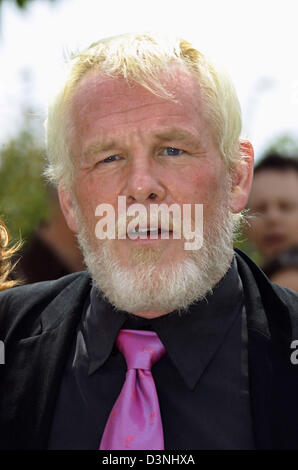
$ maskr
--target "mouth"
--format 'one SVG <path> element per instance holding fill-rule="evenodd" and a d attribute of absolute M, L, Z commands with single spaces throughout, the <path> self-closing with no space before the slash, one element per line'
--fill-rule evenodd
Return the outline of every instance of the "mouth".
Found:
<path fill-rule="evenodd" d="M 286 242 L 286 238 L 284 235 L 280 234 L 268 234 L 270 235 L 266 235 L 263 239 L 264 245 L 266 245 L 268 247 L 270 246 L 271 248 L 276 247 L 278 247 L 282 245 Z"/>
<path fill-rule="evenodd" d="M 139 226 L 134 229 L 127 232 L 127 235 L 129 239 L 134 240 L 146 240 L 167 239 L 172 238 L 173 234 L 173 230 L 171 229 L 163 229 L 160 227 L 139 227 Z"/>

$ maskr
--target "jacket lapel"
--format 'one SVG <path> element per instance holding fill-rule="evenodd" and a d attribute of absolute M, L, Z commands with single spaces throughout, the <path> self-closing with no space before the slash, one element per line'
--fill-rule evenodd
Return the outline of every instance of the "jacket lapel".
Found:
<path fill-rule="evenodd" d="M 90 288 L 90 278 L 85 275 L 78 278 L 64 289 L 47 307 L 42 314 L 41 318 L 42 332 L 38 335 L 20 340 L 14 349 L 8 352 L 6 359 L 5 373 L 2 379 L 4 381 L 2 390 L 4 391 L 0 406 L 3 423 L 0 438 L 1 447 L 7 449 L 44 449 L 46 446 L 63 372 L 75 333 L 76 327 L 81 317 L 87 295 Z"/>
<path fill-rule="evenodd" d="M 274 290 L 271 284 L 255 264 L 241 252 L 236 249 L 238 267 L 245 293 L 247 318 L 250 395 L 255 436 L 256 449 L 284 449 L 297 448 L 298 443 L 297 436 L 297 408 L 294 390 L 297 394 L 297 371 L 294 378 L 290 360 L 290 347 L 292 332 L 288 309 Z"/>

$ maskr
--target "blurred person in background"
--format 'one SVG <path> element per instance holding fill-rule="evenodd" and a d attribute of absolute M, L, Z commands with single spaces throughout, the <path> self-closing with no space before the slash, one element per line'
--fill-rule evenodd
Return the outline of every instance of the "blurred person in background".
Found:
<path fill-rule="evenodd" d="M 19 261 L 14 270 L 12 276 L 18 279 L 22 279 L 23 283 L 31 283 L 48 280 L 54 280 L 71 273 L 85 269 L 82 254 L 80 250 L 75 236 L 66 223 L 65 218 L 61 210 L 56 189 L 50 186 L 49 191 L 49 210 L 50 214 L 47 220 L 39 224 L 36 228 L 21 252 Z"/>
<path fill-rule="evenodd" d="M 250 242 L 255 246 L 261 256 L 263 263 L 267 262 L 281 252 L 295 245 L 298 245 L 298 158 L 282 156 L 276 153 L 271 153 L 264 158 L 255 166 L 252 187 L 247 205 L 250 216 L 246 225 L 246 233 Z"/>
<path fill-rule="evenodd" d="M 23 117 L 24 121 L 23 125 L 14 137 L 7 142 L 0 150 L 0 202 L 8 222 L 8 229 L 12 238 L 19 239 L 21 233 L 23 242 L 22 249 L 16 256 L 19 260 L 10 276 L 14 279 L 22 279 L 22 283 L 28 283 L 56 279 L 67 274 L 84 269 L 81 253 L 75 236 L 68 227 L 60 207 L 56 189 L 51 185 L 46 184 L 43 174 L 45 149 L 37 139 L 34 132 L 26 120 L 29 109 Z"/>
<path fill-rule="evenodd" d="M 8 232 L 6 227 L 4 223 L 0 219 L 0 290 L 4 290 L 14 286 L 19 283 L 15 280 L 8 279 L 13 267 L 12 262 L 11 264 L 11 259 L 16 253 L 20 247 L 20 243 L 12 247 L 9 247 L 9 241 L 10 241 Z"/>
<path fill-rule="evenodd" d="M 276 283 L 282 286 L 293 290 L 298 291 L 298 245 L 280 253 L 275 257 L 268 262 L 263 266 L 263 270 L 272 282 Z"/>

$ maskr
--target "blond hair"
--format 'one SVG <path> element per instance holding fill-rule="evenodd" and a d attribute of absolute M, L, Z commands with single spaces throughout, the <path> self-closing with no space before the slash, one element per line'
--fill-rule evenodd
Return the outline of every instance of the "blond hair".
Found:
<path fill-rule="evenodd" d="M 21 245 L 20 242 L 13 246 L 9 248 L 9 243 L 10 239 L 9 236 L 8 231 L 4 223 L 0 219 L 0 291 L 14 286 L 20 282 L 13 280 L 8 280 L 8 277 L 14 267 L 16 263 L 12 265 L 11 260 L 12 256 L 17 252 Z"/>
<path fill-rule="evenodd" d="M 197 77 L 209 122 L 220 153 L 229 168 L 233 168 L 242 158 L 240 147 L 241 117 L 240 105 L 232 83 L 228 76 L 213 64 L 190 43 L 181 38 L 171 39 L 165 39 L 155 34 L 127 34 L 101 40 L 93 44 L 84 51 L 73 56 L 70 62 L 66 80 L 50 104 L 46 124 L 46 138 L 48 163 L 45 173 L 48 179 L 57 185 L 61 180 L 70 190 L 73 179 L 73 166 L 67 137 L 70 133 L 72 124 L 69 109 L 72 98 L 78 84 L 88 71 L 96 69 L 101 75 L 114 78 L 123 77 L 129 82 L 136 83 L 148 89 L 153 93 L 169 99 L 174 99 L 161 82 L 161 75 L 171 76 L 174 72 L 172 64 L 176 64 L 184 71 Z"/>

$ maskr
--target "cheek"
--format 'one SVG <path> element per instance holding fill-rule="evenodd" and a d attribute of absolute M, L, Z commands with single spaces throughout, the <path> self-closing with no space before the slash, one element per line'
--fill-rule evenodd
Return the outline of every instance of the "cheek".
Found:
<path fill-rule="evenodd" d="M 92 229 L 92 234 L 95 227 L 96 221 L 95 210 L 97 205 L 96 201 L 98 200 L 96 193 L 96 188 L 88 184 L 86 184 L 81 181 L 80 182 L 76 182 L 75 187 L 75 195 L 79 205 L 81 213 L 85 222 L 89 228 L 89 230 Z"/>
<path fill-rule="evenodd" d="M 263 238 L 264 232 L 264 230 L 260 229 L 255 229 L 255 230 L 252 228 L 249 233 L 250 233 L 250 239 L 257 244 L 264 244 Z"/>
<path fill-rule="evenodd" d="M 176 188 L 177 195 L 182 203 L 184 202 L 199 203 L 208 206 L 217 199 L 217 194 L 221 192 L 221 187 L 222 181 L 217 171 L 213 168 L 207 165 L 195 169 L 191 168 L 181 172 Z"/>
<path fill-rule="evenodd" d="M 298 211 L 293 211 L 289 216 L 288 218 L 289 222 L 289 223 L 292 227 L 296 227 L 297 231 L 298 229 Z"/>
<path fill-rule="evenodd" d="M 99 216 L 95 215 L 97 206 L 101 204 L 108 204 L 114 207 L 116 214 L 117 202 L 117 192 L 112 179 L 108 180 L 107 178 L 104 179 L 89 175 L 84 175 L 84 177 L 78 178 L 75 182 L 75 195 L 79 203 L 83 216 L 90 231 L 90 233 L 95 234 L 96 225 L 99 220 Z M 95 242 L 98 243 L 99 239 Z"/>
<path fill-rule="evenodd" d="M 88 213 L 92 210 L 93 212 L 97 204 L 93 202 L 96 200 L 94 188 L 90 185 L 86 185 L 81 183 L 77 183 L 75 189 L 75 194 L 78 201 L 84 213 Z"/>
<path fill-rule="evenodd" d="M 81 202 L 81 206 L 87 211 L 91 210 L 94 212 L 95 208 L 100 204 L 107 203 L 114 205 L 115 201 L 116 188 L 115 187 L 115 182 L 113 178 L 99 178 L 94 174 L 87 174 L 80 178 L 77 178 L 75 185 L 75 192 L 77 199 Z"/>

